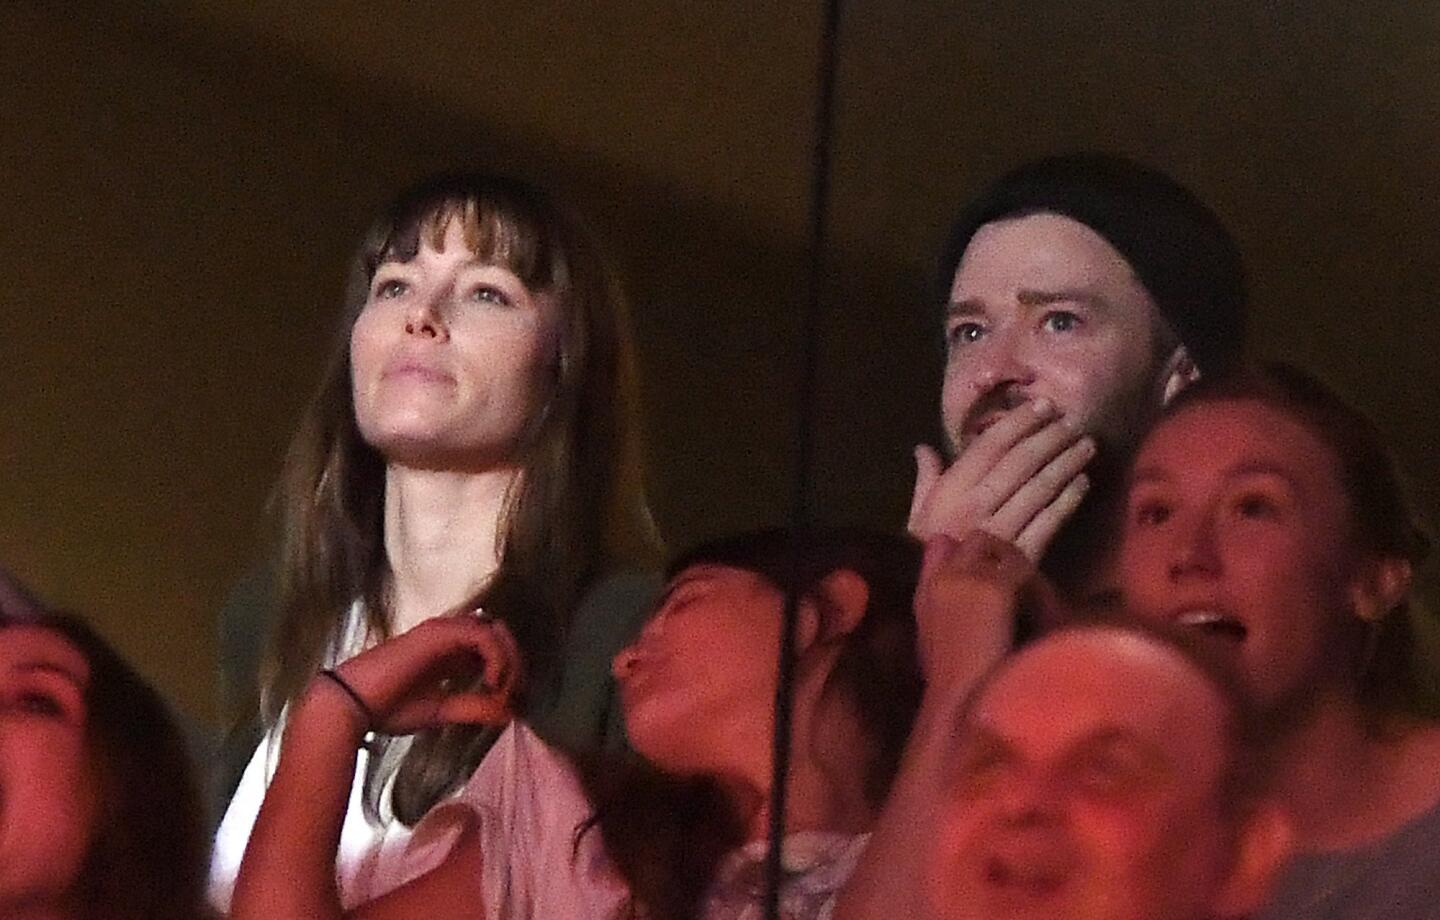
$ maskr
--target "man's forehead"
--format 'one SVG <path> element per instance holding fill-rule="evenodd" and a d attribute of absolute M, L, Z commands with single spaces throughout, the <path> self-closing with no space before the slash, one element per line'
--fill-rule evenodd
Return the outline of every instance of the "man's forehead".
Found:
<path fill-rule="evenodd" d="M 1209 681 L 1176 651 L 1146 637 L 1115 630 L 1073 630 L 1044 639 L 1016 654 L 985 686 L 971 713 L 971 724 L 1001 728 L 1021 728 L 1030 733 L 1056 738 L 1081 736 L 1093 730 L 1126 727 L 1168 742 L 1182 743 L 1193 737 L 1204 747 L 1212 747 L 1224 731 L 1224 702 Z"/>

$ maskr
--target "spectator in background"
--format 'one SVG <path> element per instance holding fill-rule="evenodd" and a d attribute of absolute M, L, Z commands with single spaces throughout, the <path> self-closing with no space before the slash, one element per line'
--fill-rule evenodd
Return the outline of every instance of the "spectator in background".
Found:
<path fill-rule="evenodd" d="M 28 920 L 198 920 L 206 915 L 204 888 L 207 843 L 200 800 L 184 738 L 161 698 L 80 619 L 43 610 L 20 586 L 0 572 L 0 916 Z"/>
<path fill-rule="evenodd" d="M 1425 560 L 1430 544 L 1400 488 L 1399 476 L 1373 423 L 1311 376 L 1290 366 L 1275 365 L 1220 380 L 1203 381 L 1182 396 L 1142 445 L 1131 474 L 1116 579 L 1127 606 L 1141 616 L 1194 629 L 1237 665 L 1260 704 L 1277 746 L 1276 792 L 1295 817 L 1299 857 L 1285 877 L 1267 917 L 1406 920 L 1435 917 L 1440 890 L 1440 724 L 1420 710 L 1421 668 L 1409 607 L 1415 569 Z"/>

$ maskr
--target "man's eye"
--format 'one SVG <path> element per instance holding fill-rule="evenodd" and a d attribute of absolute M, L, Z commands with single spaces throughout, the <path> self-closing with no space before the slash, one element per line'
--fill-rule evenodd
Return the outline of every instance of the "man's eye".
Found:
<path fill-rule="evenodd" d="M 973 795 L 983 793 L 999 782 L 1008 769 L 1009 761 L 1003 751 L 992 747 L 987 746 L 978 750 L 969 751 L 962 756 L 956 776 L 956 788 L 963 794 Z"/>
<path fill-rule="evenodd" d="M 1045 315 L 1042 325 L 1045 330 L 1052 332 L 1068 332 L 1078 328 L 1081 323 L 1081 318 L 1075 313 L 1068 311 L 1053 311 Z"/>
<path fill-rule="evenodd" d="M 947 344 L 952 347 L 960 345 L 967 345 L 979 340 L 984 334 L 984 328 L 981 324 L 973 322 L 961 322 L 951 327 L 947 333 Z"/>
<path fill-rule="evenodd" d="M 1099 795 L 1110 796 L 1129 790 L 1136 786 L 1140 778 L 1139 772 L 1128 765 L 1109 758 L 1097 757 L 1088 759 L 1077 766 L 1077 779 L 1084 788 Z"/>

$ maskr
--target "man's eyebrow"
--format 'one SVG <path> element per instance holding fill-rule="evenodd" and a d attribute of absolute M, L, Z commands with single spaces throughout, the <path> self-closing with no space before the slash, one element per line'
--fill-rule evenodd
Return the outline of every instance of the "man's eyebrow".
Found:
<path fill-rule="evenodd" d="M 1017 293 L 1017 300 L 1024 306 L 1044 306 L 1057 303 L 1078 303 L 1098 309 L 1107 308 L 1109 304 L 1104 298 L 1092 291 L 1078 288 L 1064 288 L 1055 290 L 1023 289 Z"/>
<path fill-rule="evenodd" d="M 947 318 L 979 316 L 986 312 L 983 302 L 977 298 L 966 298 L 958 301 L 951 301 L 947 303 L 945 313 Z"/>

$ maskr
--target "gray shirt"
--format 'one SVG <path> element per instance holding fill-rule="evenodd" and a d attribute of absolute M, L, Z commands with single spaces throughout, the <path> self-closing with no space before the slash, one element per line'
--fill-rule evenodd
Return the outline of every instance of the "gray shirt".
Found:
<path fill-rule="evenodd" d="M 1440 920 L 1440 802 L 1387 837 L 1365 847 L 1350 850 L 1299 855 L 1282 878 L 1275 899 L 1258 920 Z"/>

